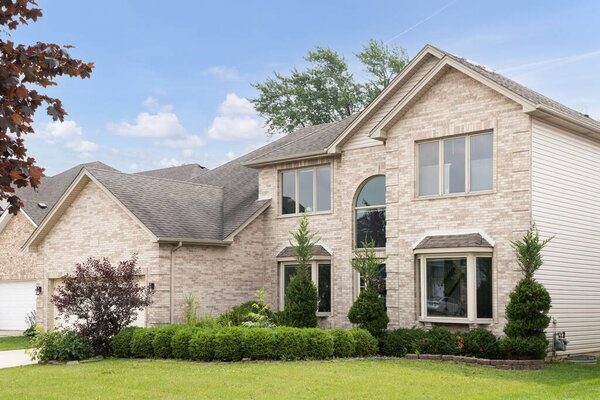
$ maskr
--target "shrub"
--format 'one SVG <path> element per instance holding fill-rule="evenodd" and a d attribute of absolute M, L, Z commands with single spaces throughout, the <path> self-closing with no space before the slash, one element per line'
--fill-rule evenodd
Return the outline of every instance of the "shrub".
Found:
<path fill-rule="evenodd" d="M 23 333 L 24 336 L 31 337 L 35 336 L 36 332 L 36 310 L 34 310 L 27 314 L 25 318 L 25 322 L 28 327 Z"/>
<path fill-rule="evenodd" d="M 348 316 L 350 322 L 358 324 L 360 328 L 368 330 L 372 335 L 377 336 L 383 333 L 385 330 L 389 321 L 389 318 L 385 310 L 385 299 L 379 295 L 377 291 L 373 289 L 367 289 L 360 292 L 359 296 L 351 307 Z"/>
<path fill-rule="evenodd" d="M 282 310 L 283 311 L 274 312 L 273 315 L 273 321 L 276 326 L 292 326 L 292 324 L 286 311 Z"/>
<path fill-rule="evenodd" d="M 381 338 L 380 345 L 380 350 L 383 355 L 394 357 L 402 357 L 409 353 L 415 353 L 417 347 L 424 337 L 425 337 L 426 333 L 423 329 L 414 329 L 398 329 L 386 332 Z"/>
<path fill-rule="evenodd" d="M 345 358 L 350 357 L 354 355 L 356 347 L 356 345 L 353 334 L 346 330 L 342 329 L 334 329 L 330 331 L 333 339 L 334 351 L 334 357 Z"/>
<path fill-rule="evenodd" d="M 219 325 L 224 327 L 233 326 L 241 326 L 243 322 L 249 321 L 250 319 L 249 315 L 253 308 L 254 301 L 249 301 L 236 306 L 233 306 L 231 310 L 219 316 L 218 321 Z"/>
<path fill-rule="evenodd" d="M 510 301 L 506 308 L 507 323 L 504 328 L 507 337 L 502 346 L 509 357 L 528 358 L 526 357 L 544 358 L 547 352 L 548 342 L 544 333 L 550 322 L 549 312 L 551 305 L 551 297 L 543 285 L 535 281 L 533 277 L 535 272 L 542 264 L 541 251 L 550 239 L 542 241 L 539 236 L 539 232 L 533 223 L 525 236 L 519 241 L 510 242 L 516 252 L 518 263 L 524 273 L 524 278 L 518 282 L 514 290 L 510 295 Z"/>
<path fill-rule="evenodd" d="M 460 350 L 459 345 L 459 341 L 456 335 L 449 331 L 448 329 L 440 327 L 436 327 L 426 332 L 425 337 L 421 339 L 415 349 L 417 351 L 422 354 L 431 354 L 454 355 L 459 354 Z"/>
<path fill-rule="evenodd" d="M 378 351 L 378 343 L 377 339 L 370 334 L 367 330 L 356 328 L 349 331 L 353 336 L 355 343 L 355 351 L 354 356 L 359 357 L 367 357 L 375 355 Z"/>
<path fill-rule="evenodd" d="M 334 353 L 334 343 L 330 332 L 328 331 L 316 328 L 303 329 L 306 336 L 307 348 L 307 358 L 311 359 L 320 360 L 328 359 L 332 357 Z"/>
<path fill-rule="evenodd" d="M 159 358 L 172 358 L 172 339 L 177 330 L 182 328 L 180 325 L 169 325 L 160 328 L 157 330 L 152 343 L 155 356 Z"/>
<path fill-rule="evenodd" d="M 189 355 L 191 359 L 199 361 L 210 361 L 214 359 L 215 355 L 215 330 L 197 329 L 189 341 Z"/>
<path fill-rule="evenodd" d="M 306 336 L 303 334 L 302 329 L 284 327 L 276 329 L 277 350 L 278 349 L 279 358 L 285 360 L 296 360 L 306 358 L 307 344 Z"/>
<path fill-rule="evenodd" d="M 491 332 L 483 328 L 477 328 L 469 332 L 459 335 L 462 337 L 463 351 L 465 355 L 482 358 L 495 359 L 501 358 L 500 345 L 495 335 Z"/>
<path fill-rule="evenodd" d="M 215 359 L 225 361 L 237 361 L 242 359 L 244 355 L 244 329 L 239 327 L 231 327 L 228 328 L 217 330 L 214 339 L 214 353 Z"/>
<path fill-rule="evenodd" d="M 131 357 L 131 343 L 132 337 L 135 331 L 141 328 L 135 327 L 128 327 L 123 329 L 116 335 L 112 339 L 112 343 L 113 353 L 114 357 L 127 358 Z"/>
<path fill-rule="evenodd" d="M 74 273 L 65 275 L 60 278 L 65 282 L 56 289 L 56 294 L 50 298 L 57 308 L 60 315 L 70 317 L 75 316 L 74 331 L 78 334 L 87 338 L 95 354 L 104 355 L 109 355 L 112 350 L 111 338 L 124 328 L 130 325 L 136 319 L 138 310 L 142 310 L 151 304 L 151 298 L 152 292 L 138 281 L 141 271 L 136 265 L 138 260 L 134 255 L 130 260 L 122 261 L 115 268 L 107 258 L 101 259 L 89 258 L 85 263 L 76 265 Z"/>
<path fill-rule="evenodd" d="M 193 327 L 183 327 L 175 332 L 172 338 L 171 345 L 173 358 L 182 359 L 189 359 L 190 357 L 189 351 L 190 341 L 197 329 Z"/>
<path fill-rule="evenodd" d="M 245 334 L 245 342 L 246 354 L 251 358 L 255 360 L 264 360 L 277 358 L 277 341 L 274 329 L 259 328 L 247 330 Z"/>
<path fill-rule="evenodd" d="M 255 294 L 256 301 L 252 306 L 252 311 L 248 314 L 249 320 L 242 323 L 243 326 L 249 328 L 274 328 L 275 326 L 272 319 L 272 313 L 269 308 L 270 304 L 264 302 L 266 295 L 263 287 L 262 289 L 257 290 Z"/>
<path fill-rule="evenodd" d="M 153 342 L 155 335 L 157 331 L 157 328 L 141 328 L 134 331 L 131 342 L 131 353 L 132 357 L 139 358 L 152 358 L 154 355 Z"/>
<path fill-rule="evenodd" d="M 64 330 L 44 331 L 39 329 L 37 334 L 33 337 L 31 355 L 33 359 L 45 361 L 54 360 L 65 361 L 69 361 L 85 359 L 91 356 L 91 349 L 86 338 L 81 336 Z"/>

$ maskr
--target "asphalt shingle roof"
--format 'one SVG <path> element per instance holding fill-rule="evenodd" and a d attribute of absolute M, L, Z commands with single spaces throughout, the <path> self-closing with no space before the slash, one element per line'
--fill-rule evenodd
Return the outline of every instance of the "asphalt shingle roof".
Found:
<path fill-rule="evenodd" d="M 494 247 L 478 233 L 472 233 L 470 234 L 444 235 L 426 236 L 414 249 L 425 249 L 448 248 L 473 247 Z"/>
<path fill-rule="evenodd" d="M 313 249 L 313 255 L 316 256 L 331 256 L 331 255 L 328 250 L 326 250 L 323 246 L 319 245 L 315 245 Z M 276 256 L 279 257 L 293 257 L 297 256 L 295 251 L 291 246 L 287 246 Z"/>
<path fill-rule="evenodd" d="M 146 171 L 135 173 L 138 175 L 143 175 L 155 177 L 184 181 L 188 181 L 192 179 L 205 173 L 208 169 L 198 164 L 192 163 L 194 164 L 186 164 L 179 166 L 153 170 Z"/>

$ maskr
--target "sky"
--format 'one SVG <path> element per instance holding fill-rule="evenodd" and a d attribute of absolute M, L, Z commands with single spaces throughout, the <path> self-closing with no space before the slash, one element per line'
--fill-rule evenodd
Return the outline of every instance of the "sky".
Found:
<path fill-rule="evenodd" d="M 50 176 L 78 164 L 98 160 L 127 173 L 191 163 L 213 168 L 273 140 L 266 133 L 262 120 L 247 99 L 257 94 L 251 83 L 260 82 L 275 72 L 285 73 L 295 66 L 304 67 L 303 55 L 316 46 L 329 47 L 345 55 L 357 80 L 366 80 L 366 75 L 353 55 L 371 38 L 404 47 L 411 58 L 427 43 L 491 68 L 543 94 L 600 120 L 600 1 L 469 1 L 465 0 L 397 1 L 187 1 L 123 0 L 113 1 L 37 0 L 45 15 L 36 22 L 11 32 L 13 42 L 29 44 L 39 41 L 75 46 L 70 52 L 71 56 L 96 64 L 91 79 L 59 78 L 58 85 L 47 91 L 49 95 L 59 97 L 68 113 L 64 123 L 52 122 L 43 111 L 36 113 L 35 124 L 36 134 L 26 137 L 25 146 Z"/>

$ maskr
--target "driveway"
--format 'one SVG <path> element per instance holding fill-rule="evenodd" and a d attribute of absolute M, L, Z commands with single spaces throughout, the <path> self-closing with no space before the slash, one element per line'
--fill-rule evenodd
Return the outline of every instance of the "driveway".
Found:
<path fill-rule="evenodd" d="M 24 349 L 18 350 L 0 351 L 0 369 L 27 365 L 32 364 L 36 364 L 38 361 L 32 361 L 29 355 L 25 353 Z"/>

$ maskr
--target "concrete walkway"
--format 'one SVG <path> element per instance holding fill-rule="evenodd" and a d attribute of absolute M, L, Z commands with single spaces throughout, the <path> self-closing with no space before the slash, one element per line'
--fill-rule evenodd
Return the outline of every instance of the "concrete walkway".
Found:
<path fill-rule="evenodd" d="M 37 361 L 32 361 L 30 356 L 24 352 L 26 351 L 22 349 L 18 350 L 0 351 L 0 369 L 28 365 L 37 363 Z"/>

